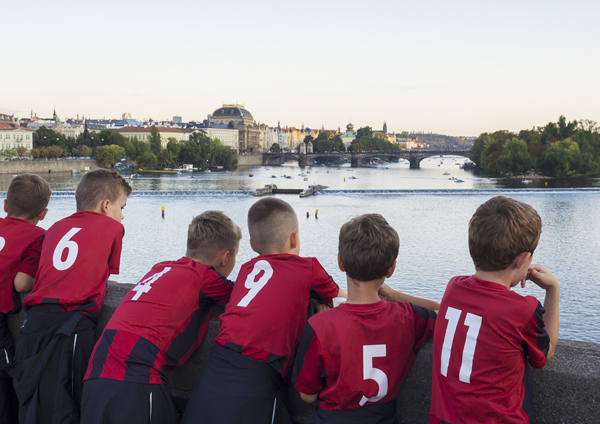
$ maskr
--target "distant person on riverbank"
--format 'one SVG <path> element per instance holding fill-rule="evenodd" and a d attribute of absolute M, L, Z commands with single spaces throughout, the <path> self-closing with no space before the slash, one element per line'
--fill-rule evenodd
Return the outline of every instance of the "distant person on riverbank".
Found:
<path fill-rule="evenodd" d="M 283 401 L 282 383 L 292 365 L 296 348 L 306 321 L 311 296 L 330 306 L 334 297 L 345 294 L 325 271 L 316 258 L 299 257 L 300 243 L 297 217 L 293 207 L 280 199 L 269 197 L 260 200 L 253 204 L 248 213 L 248 224 L 251 248 L 260 255 L 242 266 L 228 304 L 220 319 L 221 327 L 212 352 L 203 368 L 183 418 L 183 423 L 222 424 L 236 424 L 292 423 L 291 417 Z"/>
<path fill-rule="evenodd" d="M 439 312 L 440 318 L 434 334 L 432 399 L 429 423 L 530 423 L 533 419 L 531 384 L 527 363 L 536 368 L 542 368 L 553 355 L 558 338 L 560 285 L 556 277 L 540 265 L 532 265 L 532 255 L 539 241 L 542 225 L 541 218 L 530 205 L 502 196 L 496 196 L 478 207 L 469 224 L 469 249 L 477 272 L 472 276 L 459 276 L 451 279 L 444 294 Z M 528 279 L 546 291 L 543 307 L 535 297 L 520 295 L 510 289 L 520 284 L 523 288 Z"/>
<path fill-rule="evenodd" d="M 79 423 L 79 409 L 83 379 L 89 358 L 95 342 L 95 325 L 106 294 L 106 283 L 110 274 L 118 274 L 124 228 L 121 223 L 123 211 L 132 187 L 115 171 L 97 169 L 86 174 L 81 180 L 76 190 L 77 212 L 55 223 L 47 231 L 42 249 L 39 268 L 31 293 L 24 301 L 24 306 L 28 313 L 20 331 L 21 335 L 16 345 L 15 364 L 9 369 L 20 404 L 19 423 Z"/>
<path fill-rule="evenodd" d="M 379 291 L 384 281 L 394 273 L 399 247 L 399 235 L 380 214 L 366 214 L 357 217 L 344 224 L 340 230 L 338 261 L 340 270 L 346 273 L 348 292 L 347 302 L 310 318 L 303 333 L 294 367 L 293 381 L 303 400 L 310 403 L 320 399 L 319 405 L 311 417 L 310 423 L 397 424 L 396 397 L 421 345 L 432 337 L 436 319 L 435 309 L 439 309 L 439 303 L 412 297 L 413 304 L 403 301 L 394 304 L 379 298 Z M 388 289 L 387 297 L 402 297 L 402 293 Z"/>
<path fill-rule="evenodd" d="M 12 380 L 3 369 L 14 360 L 14 344 L 8 326 L 6 314 L 19 312 L 21 305 L 20 294 L 31 290 L 38 267 L 45 231 L 36 224 L 45 218 L 51 193 L 50 185 L 42 178 L 33 174 L 23 174 L 17 176 L 11 181 L 4 204 L 4 210 L 8 215 L 0 221 L 0 410 L 0 423 L 16 423 L 18 405 L 12 384 Z"/>
<path fill-rule="evenodd" d="M 94 349 L 88 367 L 83 389 L 81 422 L 88 424 L 118 423 L 137 424 L 157 423 L 166 424 L 177 424 L 182 418 L 167 386 L 174 368 L 184 363 L 202 343 L 207 330 L 214 305 L 228 302 L 233 285 L 227 278 L 233 269 L 242 234 L 240 228 L 221 211 L 207 211 L 194 218 L 189 226 L 186 255 L 180 260 L 157 263 L 124 298 L 108 323 Z"/>

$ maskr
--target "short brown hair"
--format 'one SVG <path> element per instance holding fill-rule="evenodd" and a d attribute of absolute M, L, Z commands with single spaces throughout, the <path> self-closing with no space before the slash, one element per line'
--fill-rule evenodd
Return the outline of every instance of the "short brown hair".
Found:
<path fill-rule="evenodd" d="M 77 207 L 77 211 L 91 210 L 95 210 L 98 204 L 106 199 L 114 202 L 123 194 L 130 195 L 132 191 L 131 187 L 123 177 L 118 172 L 105 169 L 99 168 L 85 174 L 78 185 L 75 194 Z"/>
<path fill-rule="evenodd" d="M 340 230 L 338 248 L 340 257 L 346 273 L 350 278 L 360 281 L 371 281 L 386 276 L 398 255 L 399 249 L 399 236 L 395 229 L 379 214 L 365 214 L 354 218 L 343 225 Z"/>
<path fill-rule="evenodd" d="M 298 220 L 294 209 L 285 201 L 272 197 L 268 197 L 255 202 L 250 208 L 248 212 L 248 226 L 252 244 L 259 254 L 263 254 L 273 249 L 280 249 L 285 245 L 286 241 L 290 234 L 298 230 Z"/>
<path fill-rule="evenodd" d="M 533 253 L 537 246 L 541 234 L 542 224 L 541 218 L 534 208 L 527 204 L 504 196 L 495 196 L 479 206 L 469 222 L 469 250 L 475 266 L 477 270 L 488 271 L 497 271 L 507 269 L 519 254 L 526 252 Z"/>
<path fill-rule="evenodd" d="M 13 178 L 8 189 L 7 195 L 8 215 L 14 217 L 23 217 L 27 219 L 33 219 L 40 215 L 47 207 L 51 194 L 51 189 L 48 183 L 44 179 L 37 175 L 33 174 L 22 174 Z"/>
<path fill-rule="evenodd" d="M 235 253 L 242 236 L 241 230 L 227 215 L 220 211 L 206 211 L 194 218 L 188 228 L 187 249 L 186 256 L 194 258 L 204 258 L 209 260 L 215 257 L 223 248 L 227 248 L 230 252 Z"/>

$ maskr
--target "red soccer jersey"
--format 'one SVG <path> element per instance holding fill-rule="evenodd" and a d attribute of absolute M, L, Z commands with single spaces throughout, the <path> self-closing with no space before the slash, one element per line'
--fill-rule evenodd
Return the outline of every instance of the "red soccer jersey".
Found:
<path fill-rule="evenodd" d="M 396 398 L 419 348 L 432 337 L 435 324 L 435 312 L 404 302 L 392 303 L 382 300 L 374 304 L 361 305 L 344 303 L 335 308 L 311 317 L 304 331 L 296 360 L 293 379 L 296 389 L 305 394 L 318 394 L 322 401 L 319 407 L 326 410 L 355 409 L 370 404 L 387 402 Z M 321 379 L 325 374 L 325 385 Z"/>
<path fill-rule="evenodd" d="M 300 338 L 306 319 L 307 310 L 313 288 L 324 303 L 330 303 L 338 293 L 338 287 L 315 258 L 305 258 L 290 254 L 277 254 L 273 255 L 263 255 L 253 259 L 243 265 L 240 270 L 229 302 L 220 318 L 221 327 L 215 343 L 268 364 L 285 377 L 293 361 L 295 350 Z"/>
<path fill-rule="evenodd" d="M 77 310 L 83 313 L 98 313 L 103 303 L 106 292 L 106 283 L 110 274 L 118 274 L 124 229 L 122 224 L 104 215 L 90 211 L 80 211 L 55 223 L 47 232 L 42 250 L 39 269 L 32 292 L 24 301 L 25 308 L 41 304 L 60 304 L 63 311 Z"/>
<path fill-rule="evenodd" d="M 483 422 L 506 423 L 528 423 L 529 419 L 522 408 L 525 391 L 523 383 L 527 354 L 533 368 L 541 368 L 545 365 L 549 344 L 549 337 L 545 330 L 542 317 L 544 310 L 538 300 L 530 296 L 524 297 L 499 284 L 480 280 L 472 276 L 457 276 L 449 282 L 442 300 L 434 336 L 432 397 L 430 423 L 479 423 Z"/>
<path fill-rule="evenodd" d="M 21 302 L 20 295 L 14 291 L 13 281 L 15 276 L 20 271 L 35 278 L 38 267 L 45 230 L 26 221 L 9 217 L 0 220 L 0 313 L 7 313 L 19 311 Z"/>
<path fill-rule="evenodd" d="M 102 378 L 150 384 L 168 383 L 173 369 L 184 363 L 201 344 L 206 333 L 214 303 L 223 304 L 229 300 L 233 283 L 216 272 L 213 268 L 184 257 L 177 261 L 163 262 L 155 265 L 125 297 L 109 321 L 91 356 L 85 379 Z"/>

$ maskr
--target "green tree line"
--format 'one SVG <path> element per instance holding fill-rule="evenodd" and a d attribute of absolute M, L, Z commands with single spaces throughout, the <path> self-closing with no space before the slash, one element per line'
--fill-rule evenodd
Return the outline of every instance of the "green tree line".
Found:
<path fill-rule="evenodd" d="M 56 158 L 66 156 L 94 156 L 102 165 L 109 165 L 120 161 L 125 156 L 135 161 L 141 166 L 153 168 L 176 167 L 185 164 L 191 164 L 201 169 L 206 169 L 217 166 L 221 166 L 225 169 L 233 169 L 237 164 L 237 157 L 234 151 L 221 143 L 218 139 L 213 140 L 204 134 L 197 132 L 191 134 L 189 140 L 178 141 L 174 138 L 170 138 L 165 148 L 162 147 L 160 134 L 157 128 L 153 125 L 148 141 L 143 141 L 136 138 L 128 139 L 120 133 L 106 129 L 96 132 L 85 131 L 77 137 L 67 137 L 43 126 L 33 133 L 33 147 L 30 152 L 23 148 L 17 152 L 7 152 L 6 156 L 10 157 L 30 155 L 35 158 Z"/>
<path fill-rule="evenodd" d="M 556 123 L 551 122 L 543 126 L 528 130 L 522 130 L 518 133 L 514 133 L 503 130 L 492 133 L 483 133 L 475 140 L 471 152 L 470 159 L 481 168 L 494 172 L 521 174 L 533 170 L 548 176 L 559 177 L 576 174 L 585 175 L 600 175 L 600 134 L 595 122 L 590 120 L 574 121 L 568 122 L 564 116 L 560 116 Z"/>

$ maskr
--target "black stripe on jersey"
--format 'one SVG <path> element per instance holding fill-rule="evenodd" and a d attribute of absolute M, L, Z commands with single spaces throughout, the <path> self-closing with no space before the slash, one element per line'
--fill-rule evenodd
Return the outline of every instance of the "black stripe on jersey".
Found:
<path fill-rule="evenodd" d="M 58 304 L 60 303 L 60 299 L 56 298 L 43 298 L 41 302 L 41 304 Z"/>
<path fill-rule="evenodd" d="M 90 373 L 89 378 L 98 378 L 102 373 L 104 364 L 105 364 L 109 349 L 114 339 L 117 330 L 110 329 L 104 331 L 99 342 L 95 351 L 94 356 L 92 362 L 92 369 Z"/>
<path fill-rule="evenodd" d="M 293 387 L 297 382 L 297 380 L 301 372 L 302 368 L 304 364 L 304 359 L 312 340 L 315 336 L 315 331 L 308 321 L 305 326 L 299 343 L 297 348 L 296 357 L 293 367 L 292 381 Z"/>
<path fill-rule="evenodd" d="M 221 274 L 217 271 L 215 269 L 212 265 L 208 268 L 213 271 L 222 278 L 223 282 L 224 282 L 229 285 L 232 286 L 234 285 L 234 282 L 230 280 Z M 202 300 L 202 296 L 201 299 L 199 300 Z M 202 304 L 201 302 L 200 304 Z"/>
<path fill-rule="evenodd" d="M 165 353 L 166 361 L 162 368 L 161 374 L 166 383 L 170 379 L 171 375 L 169 368 L 177 366 L 182 357 L 186 355 L 196 341 L 198 336 L 198 331 L 205 322 L 209 315 L 215 302 L 211 297 L 206 294 L 201 290 L 200 292 L 199 301 L 200 308 L 193 314 L 190 321 L 184 330 L 178 335 L 175 338 Z"/>
<path fill-rule="evenodd" d="M 269 353 L 269 355 L 267 359 L 267 364 L 271 366 L 274 369 L 279 372 L 287 360 L 287 358 L 271 353 Z"/>
<path fill-rule="evenodd" d="M 140 337 L 132 349 L 128 358 L 125 362 L 126 372 L 123 381 L 139 382 L 149 384 L 150 378 L 150 372 L 159 352 L 159 348 L 149 341 L 142 337 Z"/>
<path fill-rule="evenodd" d="M 537 338 L 537 343 L 538 349 L 544 353 L 544 356 L 547 356 L 549 349 L 550 340 L 547 332 L 545 329 L 545 324 L 543 319 L 543 315 L 545 312 L 545 310 L 539 301 L 535 310 L 535 316 L 537 324 L 537 332 L 536 330 Z"/>
<path fill-rule="evenodd" d="M 238 344 L 233 343 L 228 341 L 225 341 L 224 346 L 226 348 L 237 353 L 242 354 L 243 348 L 243 346 Z"/>
<path fill-rule="evenodd" d="M 437 314 L 432 310 L 419 306 L 411 304 L 413 311 L 414 312 L 420 315 L 424 320 L 433 319 L 437 319 Z"/>

